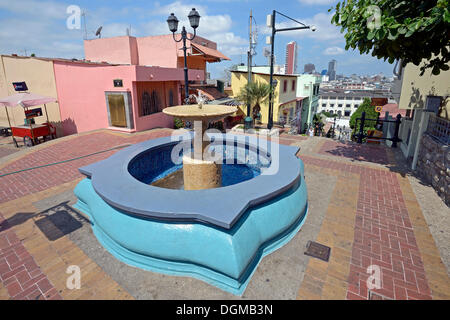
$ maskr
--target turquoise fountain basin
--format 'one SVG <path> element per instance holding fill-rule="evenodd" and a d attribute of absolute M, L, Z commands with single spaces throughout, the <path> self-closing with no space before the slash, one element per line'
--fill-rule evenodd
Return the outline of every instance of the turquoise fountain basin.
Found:
<path fill-rule="evenodd" d="M 263 257 L 287 243 L 301 228 L 307 213 L 307 190 L 304 178 L 303 162 L 295 156 L 299 148 L 272 144 L 261 146 L 236 136 L 226 135 L 223 146 L 234 146 L 233 152 L 224 151 L 231 158 L 242 155 L 244 159 L 262 156 L 260 161 L 248 166 L 255 174 L 253 178 L 240 182 L 235 179 L 233 184 L 220 188 L 196 191 L 172 190 L 152 186 L 147 184 L 164 172 L 171 172 L 171 166 L 180 165 L 175 163 L 170 164 L 167 156 L 178 144 L 171 138 L 163 138 L 144 142 L 125 149 L 107 159 L 80 169 L 87 177 L 78 184 L 74 191 L 79 200 L 75 207 L 89 216 L 94 234 L 102 245 L 115 257 L 127 264 L 151 271 L 174 275 L 195 277 L 236 295 L 242 295 L 258 264 Z"/>

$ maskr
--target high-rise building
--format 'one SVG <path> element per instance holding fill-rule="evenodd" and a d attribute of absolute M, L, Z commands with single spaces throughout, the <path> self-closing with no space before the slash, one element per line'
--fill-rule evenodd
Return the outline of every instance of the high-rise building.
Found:
<path fill-rule="evenodd" d="M 286 51 L 286 65 L 285 63 L 286 74 L 296 74 L 297 72 L 298 52 L 298 47 L 296 42 L 292 41 L 287 44 Z"/>
<path fill-rule="evenodd" d="M 328 67 L 328 72 L 329 80 L 331 81 L 336 80 L 336 69 L 337 61 L 333 59 L 333 60 L 330 61 Z"/>
<path fill-rule="evenodd" d="M 304 73 L 311 74 L 315 72 L 315 65 L 311 63 L 307 63 L 309 64 L 305 64 L 304 69 Z"/>

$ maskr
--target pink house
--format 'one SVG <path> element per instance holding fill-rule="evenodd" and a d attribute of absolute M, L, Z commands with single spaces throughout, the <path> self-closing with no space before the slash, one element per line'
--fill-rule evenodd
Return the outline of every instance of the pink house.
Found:
<path fill-rule="evenodd" d="M 180 49 L 180 44 L 173 41 L 172 35 L 137 38 L 128 36 L 90 40 L 85 41 L 85 60 L 77 61 L 54 59 L 54 70 L 63 131 L 65 135 L 103 128 L 108 128 L 130 132 L 141 131 L 159 127 L 173 127 L 173 119 L 161 112 L 166 107 L 181 104 L 184 81 L 183 65 L 184 67 L 183 53 Z M 198 36 L 186 46 L 190 48 L 187 60 L 189 71 L 189 81 L 195 83 L 200 83 L 206 79 L 206 62 L 219 62 L 228 58 L 218 51 L 216 43 Z"/>

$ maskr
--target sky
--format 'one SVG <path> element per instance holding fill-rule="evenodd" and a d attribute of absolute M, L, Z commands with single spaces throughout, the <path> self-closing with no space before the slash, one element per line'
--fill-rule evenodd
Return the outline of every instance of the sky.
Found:
<path fill-rule="evenodd" d="M 362 55 L 357 51 L 345 51 L 345 40 L 339 29 L 330 23 L 332 13 L 327 11 L 339 1 L 331 0 L 184 0 L 173 1 L 125 0 L 78 0 L 60 1 L 22 0 L 18 1 L 0 0 L 0 54 L 33 54 L 44 57 L 84 58 L 83 45 L 84 26 L 82 22 L 80 29 L 69 29 L 66 22 L 70 14 L 66 12 L 70 5 L 75 5 L 85 12 L 87 34 L 89 39 L 95 38 L 95 32 L 99 26 L 103 26 L 102 38 L 126 35 L 126 29 L 131 28 L 131 36 L 142 36 L 168 34 L 167 18 L 173 11 L 180 21 L 179 31 L 184 24 L 191 31 L 187 16 L 193 7 L 201 14 L 200 26 L 197 30 L 198 35 L 217 42 L 219 50 L 233 60 L 209 64 L 208 69 L 212 78 L 224 77 L 224 70 L 233 65 L 247 62 L 249 19 L 251 9 L 257 26 L 258 40 L 254 61 L 256 65 L 267 65 L 267 59 L 262 55 L 270 30 L 265 26 L 267 15 L 276 10 L 303 23 L 316 26 L 317 31 L 305 30 L 277 33 L 275 41 L 276 64 L 284 64 L 286 44 L 291 41 L 296 41 L 299 47 L 298 64 L 298 71 L 303 72 L 303 66 L 308 63 L 313 63 L 319 72 L 328 67 L 328 62 L 333 59 L 337 60 L 337 73 L 347 75 L 355 73 L 361 75 L 370 75 L 382 72 L 388 76 L 392 75 L 393 66 L 370 55 Z M 278 15 L 276 23 L 277 27 L 294 26 L 288 19 Z"/>

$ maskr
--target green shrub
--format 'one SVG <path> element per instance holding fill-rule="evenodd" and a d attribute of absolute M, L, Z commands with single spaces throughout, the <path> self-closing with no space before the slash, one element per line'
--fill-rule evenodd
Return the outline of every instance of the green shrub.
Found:
<path fill-rule="evenodd" d="M 182 122 L 182 120 L 178 118 L 174 118 L 174 125 L 175 129 L 180 129 L 185 127 L 185 124 L 183 120 Z"/>
<path fill-rule="evenodd" d="M 371 100 L 367 98 L 365 98 L 363 102 L 358 108 L 352 115 L 350 119 L 350 127 L 358 132 L 359 132 L 360 121 L 358 121 L 357 127 L 356 124 L 356 119 L 360 118 L 362 117 L 362 113 L 365 112 L 366 113 L 365 118 L 368 119 L 377 119 L 379 114 L 375 111 L 375 107 L 371 105 Z M 375 127 L 376 125 L 376 121 L 365 121 L 364 128 L 364 129 L 369 128 Z"/>

